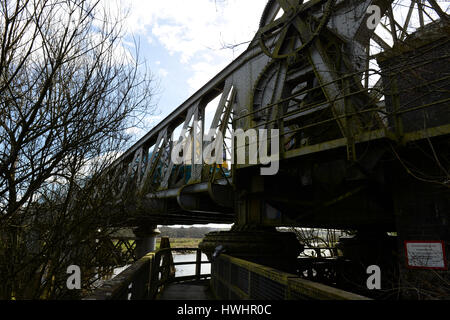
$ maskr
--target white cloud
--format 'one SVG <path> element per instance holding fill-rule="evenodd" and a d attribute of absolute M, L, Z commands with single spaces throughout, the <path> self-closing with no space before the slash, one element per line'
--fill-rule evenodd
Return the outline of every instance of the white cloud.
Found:
<path fill-rule="evenodd" d="M 127 46 L 131 48 L 135 48 L 135 44 L 134 43 L 130 41 L 122 40 L 123 45 Z"/>
<path fill-rule="evenodd" d="M 126 131 L 127 134 L 137 136 L 142 135 L 143 131 L 141 128 L 137 127 L 130 127 L 132 128 L 128 128 Z"/>
<path fill-rule="evenodd" d="M 163 77 L 168 77 L 166 76 L 170 73 L 166 70 L 167 69 L 161 68 L 158 70 L 158 74 L 162 77 L 165 78 Z"/>
<path fill-rule="evenodd" d="M 207 61 L 204 61 L 191 65 L 192 75 L 187 81 L 190 88 L 190 92 L 193 93 L 204 85 L 219 72 L 226 66 L 225 60 L 220 63 L 211 63 Z"/>
<path fill-rule="evenodd" d="M 205 0 L 188 1 L 183 0 L 158 1 L 154 0 L 103 0 L 113 8 L 115 3 L 120 3 L 120 7 L 128 11 L 128 16 L 125 22 L 127 31 L 135 35 L 141 35 L 154 45 L 156 41 L 165 48 L 170 55 L 178 58 L 180 62 L 187 65 L 194 74 L 186 81 L 192 91 L 197 90 L 221 69 L 229 63 L 239 54 L 246 49 L 247 44 L 237 47 L 234 52 L 229 49 L 222 49 L 223 45 L 235 44 L 250 41 L 253 37 L 258 28 L 258 23 L 266 2 L 265 0 L 229 0 L 225 1 Z"/>
<path fill-rule="evenodd" d="M 157 124 L 158 122 L 162 120 L 162 116 L 158 115 L 151 115 L 144 118 L 146 119 L 142 120 L 144 121 L 144 125 L 147 127 L 150 127 Z"/>
<path fill-rule="evenodd" d="M 155 126 L 156 124 L 162 120 L 162 116 L 158 115 L 149 115 L 142 119 L 142 123 L 139 124 L 139 126 L 133 126 L 127 129 L 126 133 L 132 136 L 135 141 L 137 141 L 137 140 L 148 132 L 148 130 Z"/>

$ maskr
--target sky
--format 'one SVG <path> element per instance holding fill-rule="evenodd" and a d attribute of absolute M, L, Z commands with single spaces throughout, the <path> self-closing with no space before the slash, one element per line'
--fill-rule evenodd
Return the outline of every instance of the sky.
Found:
<path fill-rule="evenodd" d="M 145 120 L 145 130 L 137 128 L 131 129 L 137 140 L 159 122 L 168 115 L 217 74 L 245 50 L 257 31 L 260 18 L 267 1 L 263 0 L 130 0 L 104 0 L 110 10 L 125 16 L 123 22 L 125 33 L 124 46 L 133 53 L 138 46 L 140 58 L 144 60 L 155 77 L 158 86 L 156 99 L 157 107 L 157 113 Z M 244 44 L 230 48 L 226 48 L 240 43 Z M 220 225 L 209 225 L 214 228 Z"/>
<path fill-rule="evenodd" d="M 145 130 L 134 128 L 130 132 L 138 139 L 180 105 L 230 63 L 235 58 L 247 48 L 249 42 L 257 31 L 260 18 L 267 1 L 263 0 L 163 0 L 104 0 L 109 9 L 114 12 L 126 16 L 123 23 L 126 36 L 124 40 L 124 47 L 133 52 L 138 47 L 141 60 L 144 59 L 148 67 L 153 74 L 158 85 L 157 94 L 154 101 L 158 104 L 156 114 L 146 119 Z M 241 43 L 245 43 L 230 49 L 225 47 Z"/>

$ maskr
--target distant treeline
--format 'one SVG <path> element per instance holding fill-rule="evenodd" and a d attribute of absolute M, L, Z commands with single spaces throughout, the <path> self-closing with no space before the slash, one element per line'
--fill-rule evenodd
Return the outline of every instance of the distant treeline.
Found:
<path fill-rule="evenodd" d="M 219 231 L 226 230 L 228 229 L 220 229 L 205 227 L 185 227 L 177 228 L 165 227 L 163 226 L 158 228 L 161 232 L 159 236 L 163 236 L 171 238 L 202 238 L 208 233 L 214 231 Z"/>

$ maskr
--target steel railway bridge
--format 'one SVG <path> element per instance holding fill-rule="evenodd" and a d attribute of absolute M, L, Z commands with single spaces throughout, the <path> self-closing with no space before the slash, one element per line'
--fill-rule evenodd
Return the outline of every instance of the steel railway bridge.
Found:
<path fill-rule="evenodd" d="M 421 288 L 447 295 L 450 278 L 447 269 L 449 246 L 450 188 L 450 22 L 447 3 L 439 0 L 269 0 L 263 13 L 257 34 L 243 53 L 149 132 L 117 160 L 107 173 L 110 183 L 104 187 L 113 194 L 117 209 L 123 213 L 125 226 L 137 227 L 139 260 L 126 271 L 97 290 L 91 299 L 126 298 L 132 287 L 132 298 L 155 298 L 169 279 L 176 279 L 166 272 L 162 263 L 174 248 L 146 254 L 154 249 L 154 230 L 157 225 L 223 223 L 234 223 L 232 231 L 207 234 L 200 247 L 212 263 L 211 287 L 215 296 L 224 299 L 362 298 L 353 293 L 375 297 L 392 295 L 394 291 L 408 298 L 408 287 Z M 339 259 L 297 259 L 304 246 L 290 233 L 277 231 L 276 227 L 304 227 L 355 230 L 355 235 L 339 240 Z M 278 156 L 276 175 L 261 175 L 261 169 L 269 166 L 261 156 L 256 163 L 237 164 L 229 158 L 238 152 L 232 136 L 239 128 L 248 134 L 247 145 L 241 146 L 248 158 L 260 150 L 251 148 L 264 138 L 262 129 L 268 130 L 270 143 L 277 138 L 278 146 L 271 145 L 271 154 Z M 413 249 L 408 243 L 436 243 L 433 253 L 434 264 L 412 259 Z M 366 288 L 367 268 L 376 264 L 382 271 L 382 293 L 378 296 Z M 209 144 L 221 146 L 212 153 L 216 161 L 206 161 L 204 156 Z M 304 280 L 305 271 L 313 269 L 321 283 Z M 226 252 L 218 256 L 213 254 L 220 245 Z M 174 156 L 186 159 L 181 163 L 175 161 Z M 204 278 L 198 271 L 195 280 Z M 209 142 L 201 138 L 209 134 Z M 197 272 L 202 262 L 197 260 Z"/>

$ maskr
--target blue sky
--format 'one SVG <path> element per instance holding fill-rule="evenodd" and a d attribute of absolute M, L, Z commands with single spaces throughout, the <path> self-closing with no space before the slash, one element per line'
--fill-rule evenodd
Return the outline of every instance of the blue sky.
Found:
<path fill-rule="evenodd" d="M 130 131 L 139 138 L 192 95 L 248 47 L 246 43 L 233 49 L 222 49 L 227 45 L 236 44 L 251 41 L 258 28 L 259 20 L 267 0 L 261 0 L 149 0 L 103 0 L 113 12 L 126 12 L 126 17 L 123 21 L 126 33 L 124 47 L 134 51 L 134 41 L 139 43 L 140 55 L 145 61 L 159 84 L 159 92 L 156 98 L 158 113 L 146 120 L 146 130 L 134 129 Z"/>

